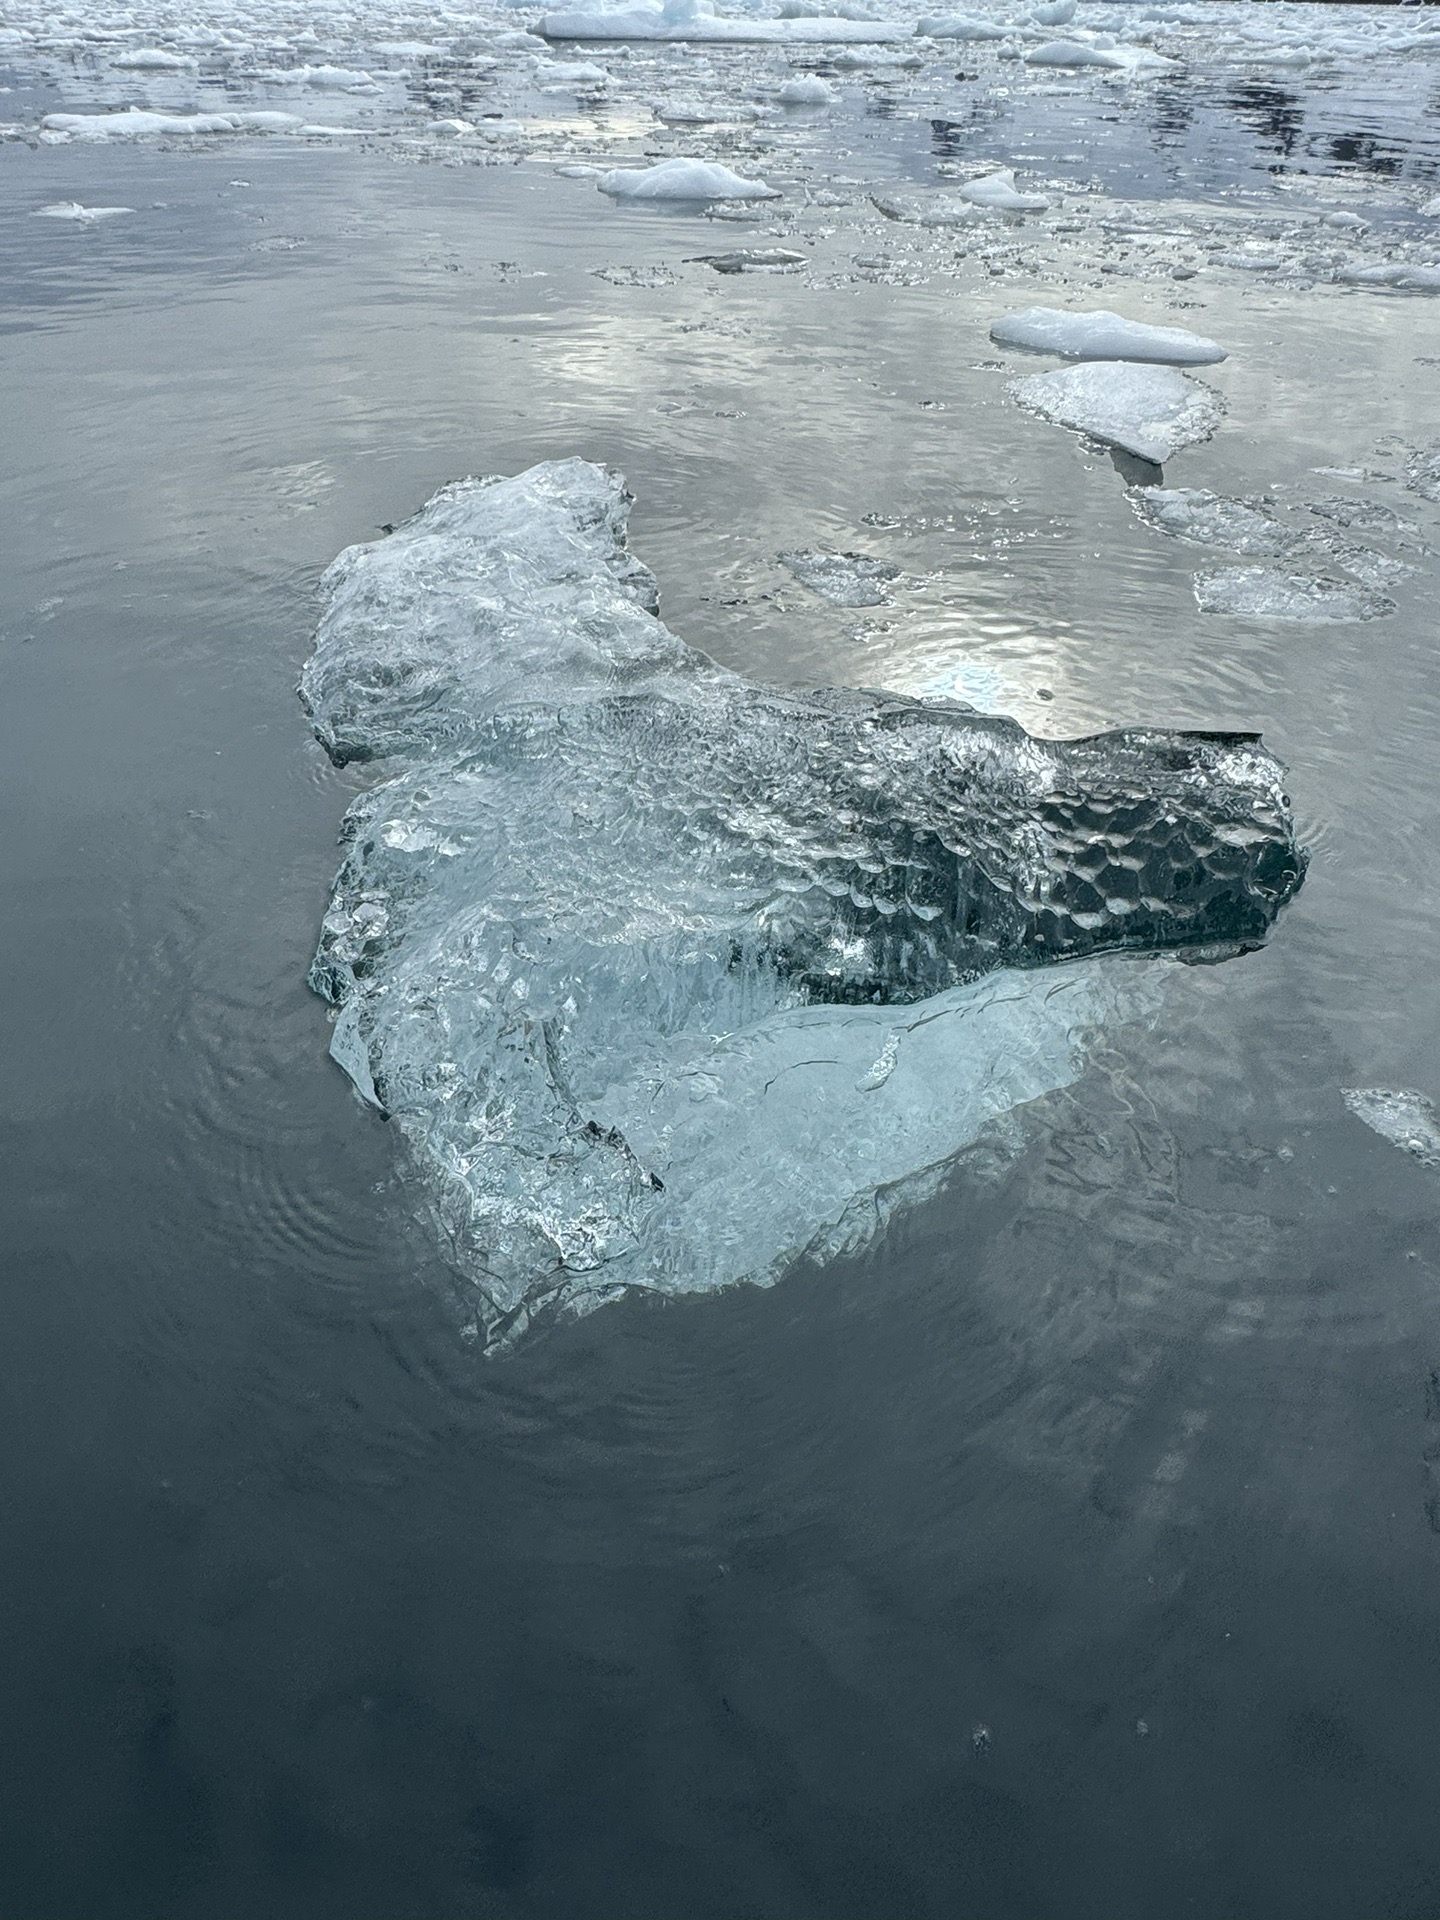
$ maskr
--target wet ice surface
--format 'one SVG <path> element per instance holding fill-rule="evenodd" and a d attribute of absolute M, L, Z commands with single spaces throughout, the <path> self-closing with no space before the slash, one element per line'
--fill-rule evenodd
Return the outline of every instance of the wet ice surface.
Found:
<path fill-rule="evenodd" d="M 1428 1167 L 1440 1168 L 1440 1125 L 1433 1100 L 1412 1091 L 1348 1088 L 1343 1090 L 1346 1106 L 1372 1130 Z"/>
<path fill-rule="evenodd" d="M 1434 292 L 1357 271 L 1440 260 L 1431 9 L 1090 8 L 1061 21 L 984 11 L 993 38 L 885 39 L 747 46 L 539 41 L 528 10 L 9 12 L 0 80 L 7 564 L 0 582 L 6 898 L 25 904 L 25 959 L 7 986 L 4 1448 L 24 1479 L 6 1508 L 5 1900 L 34 1914 L 415 1916 L 870 1919 L 886 1910 L 1132 1920 L 1174 1913 L 1411 1914 L 1435 1882 L 1433 1597 L 1440 1477 L 1435 1170 L 1348 1111 L 1341 1091 L 1439 1098 L 1435 603 L 1440 385 Z M 666 627 L 753 686 L 856 686 L 969 701 L 1055 740 L 1120 727 L 1257 731 L 1285 765 L 1310 875 L 1263 948 L 1214 968 L 1112 957 L 1023 972 L 1022 991 L 1116 987 L 1069 1027 L 1046 999 L 1016 1049 L 1008 969 L 984 976 L 946 1068 L 923 1002 L 860 1009 L 865 1047 L 833 1044 L 849 1005 L 809 1005 L 827 1047 L 792 1059 L 813 1097 L 726 1223 L 763 1252 L 913 1148 L 902 1130 L 827 1127 L 869 1106 L 971 1142 L 914 1192 L 767 1287 L 619 1300 L 481 1363 L 476 1283 L 456 1275 L 398 1136 L 326 1056 L 326 1008 L 306 988 L 344 810 L 394 769 L 329 765 L 294 706 L 324 567 L 467 473 L 512 473 L 577 451 L 630 477 L 633 545 L 664 583 Z M 1155 470 L 1013 405 L 1006 383 L 1065 365 L 989 339 L 995 321 L 1032 307 L 1112 313 L 1218 341 L 1221 424 Z M 1314 624 L 1202 612 L 1194 575 L 1252 565 L 1385 594 L 1383 620 Z M 639 208 L 597 193 L 596 175 L 679 156 L 777 186 L 777 201 Z M 838 607 L 783 564 L 798 552 L 893 565 L 884 605 Z M 1111 35 L 1179 62 L 1151 75 L 1014 59 L 1052 39 Z M 44 117 L 130 110 L 223 120 L 224 129 L 76 138 Z M 983 209 L 960 189 L 1005 168 L 1046 210 Z M 702 256 L 793 253 L 782 270 L 720 272 Z M 101 221 L 33 216 L 54 205 L 134 209 Z M 683 1109 L 695 1141 L 725 1113 L 704 1098 Z M 684 1195 L 711 1219 L 738 1187 Z M 133 48 L 195 65 L 116 65 Z"/>
<path fill-rule="evenodd" d="M 833 688 L 793 695 L 746 681 L 685 648 L 658 621 L 655 579 L 624 547 L 628 500 L 620 477 L 575 459 L 490 483 L 457 483 L 379 545 L 349 550 L 325 576 L 329 602 L 300 690 L 318 737 L 338 764 L 375 758 L 414 765 L 357 801 L 311 982 L 339 1008 L 332 1052 L 367 1100 L 396 1118 L 415 1152 L 452 1254 L 477 1284 L 488 1339 L 512 1340 L 545 1311 L 587 1312 L 631 1287 L 670 1294 L 773 1281 L 801 1256 L 855 1248 L 997 1118 L 1072 1079 L 1086 1035 L 1145 1004 L 1136 983 L 1098 968 L 976 986 L 995 969 L 1049 966 L 1111 951 L 1240 953 L 1258 943 L 1304 873 L 1278 766 L 1251 737 L 1129 733 L 1053 745 L 969 709 Z M 785 556 L 837 597 L 820 556 Z"/>

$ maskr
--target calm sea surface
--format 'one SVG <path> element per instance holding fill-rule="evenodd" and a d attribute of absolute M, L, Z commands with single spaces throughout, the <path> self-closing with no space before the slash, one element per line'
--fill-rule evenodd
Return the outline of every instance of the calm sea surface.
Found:
<path fill-rule="evenodd" d="M 986 329 L 997 312 L 1056 296 L 1045 274 L 931 275 L 915 228 L 900 266 L 872 266 L 843 185 L 805 217 L 834 274 L 719 277 L 685 257 L 740 243 L 751 230 L 619 209 L 543 166 L 449 167 L 270 140 L 203 148 L 0 147 L 4 401 L 0 893 L 6 903 L 0 1612 L 0 1910 L 8 1920 L 722 1920 L 1434 1920 L 1440 1900 L 1440 1175 L 1359 1125 L 1343 1086 L 1440 1089 L 1440 678 L 1435 619 L 1440 511 L 1402 486 L 1410 452 L 1440 439 L 1440 301 L 1290 283 L 1166 282 L 1152 315 L 1222 338 L 1227 424 L 1165 480 L 1306 507 L 1339 496 L 1398 514 L 1396 612 L 1367 626 L 1248 624 L 1199 613 L 1190 576 L 1212 558 L 1143 527 L 1109 458 L 1009 404 Z M 576 453 L 620 466 L 638 497 L 631 530 L 677 633 L 759 678 L 966 689 L 1054 735 L 1123 723 L 1258 728 L 1287 765 L 1313 867 L 1265 951 L 1217 968 L 1175 968 L 1152 1024 L 1116 1032 L 1074 1086 L 1040 1104 L 1019 1157 L 979 1152 L 865 1252 L 758 1292 L 610 1307 L 487 1363 L 463 1337 L 463 1294 L 415 1217 L 388 1131 L 326 1058 L 326 1011 L 304 986 L 346 804 L 366 779 L 325 762 L 293 697 L 325 564 L 458 477 Z M 1423 87 L 1230 75 L 1104 122 L 1093 91 L 949 128 L 876 110 L 845 121 L 831 175 L 914 186 L 951 154 L 1071 171 L 1132 206 L 1366 206 L 1398 182 L 1438 193 L 1435 104 Z M 874 617 L 825 606 L 776 563 L 789 547 L 858 548 L 901 563 L 909 585 Z M 30 215 L 65 199 L 136 209 L 89 229 Z"/>

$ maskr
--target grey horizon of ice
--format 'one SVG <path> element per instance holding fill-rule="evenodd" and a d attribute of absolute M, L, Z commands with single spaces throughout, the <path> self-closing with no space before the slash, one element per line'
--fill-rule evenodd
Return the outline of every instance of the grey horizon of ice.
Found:
<path fill-rule="evenodd" d="M 962 1150 L 1010 1113 L 1083 1072 L 1088 1036 L 1157 1012 L 1164 963 L 1113 956 L 972 977 L 1027 950 L 999 890 L 977 892 L 978 929 L 958 933 L 934 896 L 936 852 L 915 829 L 931 787 L 963 770 L 980 872 L 1024 856 L 1040 875 L 1059 842 L 1036 822 L 1068 750 L 950 705 L 836 691 L 802 696 L 748 683 L 684 646 L 655 617 L 655 580 L 623 546 L 628 497 L 616 475 L 570 460 L 493 483 L 456 483 L 385 541 L 346 550 L 325 578 L 330 601 L 302 687 L 320 739 L 336 760 L 376 758 L 402 767 L 357 800 L 311 983 L 340 1006 L 331 1052 L 405 1135 L 452 1262 L 476 1284 L 487 1341 L 503 1345 L 546 1308 L 582 1312 L 630 1288 L 673 1294 L 776 1279 L 795 1261 L 863 1243 L 895 1207 L 931 1189 Z M 1170 845 L 1164 828 L 1126 826 L 1117 844 L 1174 864 L 1191 856 L 1196 819 L 1216 829 L 1211 894 L 1238 945 L 1257 943 L 1300 868 L 1237 922 L 1253 860 L 1293 847 L 1276 768 L 1254 741 L 1198 747 L 1193 773 L 1171 782 L 1189 816 Z M 1101 769 L 1127 765 L 1148 804 L 1151 758 L 1184 736 L 1118 736 L 1088 748 Z M 1138 900 L 1100 903 L 1098 948 L 1130 913 L 1153 914 Z M 1063 908 L 1082 952 L 1093 889 Z M 1090 886 L 1067 854 L 1059 889 Z"/>

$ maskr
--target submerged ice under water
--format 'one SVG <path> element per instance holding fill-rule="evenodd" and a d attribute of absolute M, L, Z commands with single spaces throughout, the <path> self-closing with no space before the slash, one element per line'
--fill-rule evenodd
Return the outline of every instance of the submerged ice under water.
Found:
<path fill-rule="evenodd" d="M 325 577 L 330 601 L 300 688 L 318 737 L 335 761 L 382 759 L 400 768 L 349 809 L 341 867 L 311 978 L 338 1009 L 332 1052 L 362 1093 L 401 1126 L 457 1265 L 478 1284 L 487 1339 L 513 1338 L 543 1307 L 585 1311 L 631 1286 L 673 1293 L 776 1278 L 789 1262 L 861 1242 L 896 1202 L 924 1191 L 989 1122 L 1076 1076 L 1087 1032 L 1156 1009 L 1158 972 L 1113 957 L 1118 949 L 1217 958 L 1259 943 L 1304 874 L 1278 766 L 1253 736 L 1128 731 L 1057 743 L 953 703 L 834 688 L 802 693 L 756 685 L 688 648 L 660 623 L 655 579 L 625 548 L 629 495 L 615 472 L 571 459 L 442 489 L 412 521 L 379 543 L 347 549 Z"/>

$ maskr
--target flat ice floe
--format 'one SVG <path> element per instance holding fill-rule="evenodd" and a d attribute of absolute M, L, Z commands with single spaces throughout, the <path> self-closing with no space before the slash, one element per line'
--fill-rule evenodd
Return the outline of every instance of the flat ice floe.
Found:
<path fill-rule="evenodd" d="M 310 979 L 337 1009 L 331 1053 L 406 1139 L 446 1253 L 475 1284 L 488 1344 L 515 1337 L 542 1310 L 586 1311 L 630 1288 L 672 1294 L 777 1279 L 789 1263 L 860 1244 L 899 1206 L 934 1188 L 957 1153 L 999 1119 L 1083 1072 L 1089 1036 L 1158 1010 L 1164 948 L 1217 956 L 1259 943 L 1304 874 L 1278 766 L 1253 736 L 1130 731 L 1061 744 L 951 702 L 832 688 L 808 692 L 755 685 L 686 647 L 658 620 L 654 577 L 625 549 L 629 496 L 615 473 L 573 459 L 543 464 L 509 480 L 456 482 L 389 538 L 344 552 L 325 578 L 328 606 L 300 690 L 318 736 L 334 759 L 390 763 L 345 818 L 345 851 Z"/>
<path fill-rule="evenodd" d="M 1154 528 L 1190 544 L 1209 547 L 1217 546 L 1253 556 L 1277 556 L 1297 545 L 1298 536 L 1280 524 L 1261 507 L 1200 489 L 1167 489 L 1155 487 L 1135 487 L 1129 491 L 1129 501 L 1139 516 Z"/>
<path fill-rule="evenodd" d="M 1003 22 L 969 15 L 923 16 L 916 24 L 916 33 L 932 38 L 971 42 L 997 42 L 1006 40 L 1012 30 Z"/>
<path fill-rule="evenodd" d="M 751 200 L 778 198 L 780 192 L 763 181 L 748 181 L 722 164 L 683 158 L 671 158 L 648 168 L 614 168 L 599 175 L 595 182 L 600 191 L 613 198 L 643 201 L 676 201 L 701 202 L 726 199 Z"/>
<path fill-rule="evenodd" d="M 1380 592 L 1366 586 L 1265 568 L 1236 567 L 1195 574 L 1193 584 L 1197 603 L 1202 611 L 1252 619 L 1321 624 L 1355 623 L 1382 617 L 1395 612 L 1395 603 Z"/>
<path fill-rule="evenodd" d="M 107 113 L 52 113 L 45 116 L 41 127 L 51 135 L 80 140 L 132 139 L 155 135 L 230 135 L 247 132 L 288 132 L 304 130 L 302 116 L 264 110 L 220 113 L 171 114 L 131 108 Z"/>
<path fill-rule="evenodd" d="M 1226 350 L 1213 341 L 1183 329 L 1138 323 L 1107 310 L 1077 312 L 1037 307 L 1006 315 L 990 326 L 990 338 L 998 344 L 1051 353 L 1070 358 L 1192 365 L 1214 364 L 1226 359 Z"/>
<path fill-rule="evenodd" d="M 1380 1136 L 1429 1167 L 1440 1168 L 1440 1126 L 1434 1104 L 1429 1098 L 1412 1090 L 1348 1088 L 1341 1090 L 1345 1103 L 1353 1114 Z"/>
<path fill-rule="evenodd" d="M 1211 437 L 1223 416 L 1224 404 L 1214 390 L 1168 367 L 1097 360 L 1012 382 L 1008 391 L 1022 405 L 1048 419 L 1158 465 L 1185 446 Z"/>

